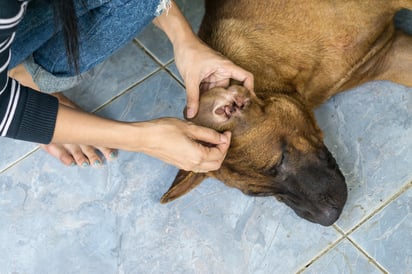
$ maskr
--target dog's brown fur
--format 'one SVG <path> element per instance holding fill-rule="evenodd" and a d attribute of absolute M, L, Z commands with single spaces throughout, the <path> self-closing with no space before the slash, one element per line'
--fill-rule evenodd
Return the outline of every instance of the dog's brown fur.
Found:
<path fill-rule="evenodd" d="M 288 0 L 216 0 L 206 2 L 206 12 L 199 33 L 200 37 L 209 45 L 242 67 L 254 73 L 256 97 L 240 86 L 233 86 L 228 89 L 216 88 L 202 94 L 199 113 L 193 122 L 217 129 L 233 131 L 232 143 L 227 156 L 220 170 L 203 174 L 180 171 L 169 191 L 162 198 L 161 202 L 168 202 L 188 192 L 208 176 L 214 177 L 251 195 L 274 195 L 294 209 L 297 214 L 305 219 L 325 225 L 330 225 L 339 217 L 346 200 L 347 193 L 344 179 L 331 155 L 323 144 L 323 136 L 313 116 L 313 109 L 337 93 L 371 80 L 388 80 L 412 87 L 412 37 L 395 28 L 393 22 L 394 14 L 402 8 L 412 8 L 412 0 L 394 1 L 350 1 L 316 0 L 310 1 Z"/>

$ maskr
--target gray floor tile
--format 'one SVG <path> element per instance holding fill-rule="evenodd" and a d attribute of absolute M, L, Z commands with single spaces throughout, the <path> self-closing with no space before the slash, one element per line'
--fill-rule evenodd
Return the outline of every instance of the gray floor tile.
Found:
<path fill-rule="evenodd" d="M 160 63 L 164 65 L 169 62 L 174 58 L 173 53 L 173 48 L 166 35 L 158 28 L 152 24 L 149 24 L 137 37 L 138 42 Z"/>
<path fill-rule="evenodd" d="M 147 216 L 144 208 L 152 203 L 159 207 L 158 196 L 138 204 L 143 208 L 135 208 L 136 197 L 146 198 L 154 194 L 148 190 L 151 186 L 159 187 L 162 178 L 168 178 L 176 171 L 169 166 L 141 154 L 121 153 L 118 160 L 107 164 L 99 169 L 65 168 L 59 163 L 53 160 L 43 150 L 23 161 L 15 168 L 7 171 L 0 182 L 1 209 L 0 214 L 0 239 L 2 243 L 0 263 L 2 273 L 63 273 L 118 273 L 119 262 L 123 260 L 119 253 L 124 252 L 121 248 L 123 234 L 128 234 L 127 230 L 135 231 L 135 227 L 128 225 L 135 221 L 136 216 Z M 155 173 L 137 174 L 142 170 L 150 171 L 157 166 Z M 148 226 L 143 226 L 135 232 L 141 233 Z M 122 254 L 124 258 L 130 254 Z M 140 235 L 144 240 L 144 233 Z"/>
<path fill-rule="evenodd" d="M 145 273 L 149 270 L 153 273 L 292 273 L 299 269 L 321 250 L 338 239 L 339 235 L 333 229 L 303 222 L 286 207 L 270 198 L 254 199 L 211 179 L 189 194 L 173 203 L 164 206 L 159 203 L 160 196 L 168 187 L 177 169 L 143 154 L 120 152 L 118 160 L 105 164 L 101 169 L 64 168 L 56 161 L 52 161 L 46 153 L 39 151 L 4 174 L 0 183 L 0 194 L 2 198 L 2 209 L 0 213 L 0 239 L 3 243 L 0 252 L 0 263 L 5 273 L 58 273 L 62 268 L 67 273 Z"/>
<path fill-rule="evenodd" d="M 1 138 L 0 141 L 1 160 L 0 163 L 0 177 L 2 171 L 13 163 L 20 159 L 28 153 L 36 149 L 37 145 L 35 144 L 21 141 L 5 138 Z"/>
<path fill-rule="evenodd" d="M 125 121 L 139 121 L 163 117 L 177 117 L 182 118 L 184 106 L 185 104 L 186 94 L 182 86 L 175 81 L 169 74 L 162 70 L 161 72 L 157 73 L 139 85 L 132 89 L 127 93 L 114 101 L 107 107 L 99 111 L 98 114 L 105 117 L 113 118 Z"/>
<path fill-rule="evenodd" d="M 176 2 L 191 25 L 193 30 L 197 33 L 199 29 L 203 16 L 204 12 L 204 0 L 176 0 Z"/>
<path fill-rule="evenodd" d="M 383 273 L 379 268 L 371 263 L 368 258 L 352 245 L 348 240 L 344 240 L 314 263 L 312 264 L 304 271 L 301 273 L 308 274 L 338 274 L 361 273 L 375 274 L 379 273 Z"/>
<path fill-rule="evenodd" d="M 366 251 L 370 256 L 376 260 L 387 270 L 391 273 L 407 274 L 412 272 L 412 187 L 407 191 L 359 228 L 350 237 Z"/>
<path fill-rule="evenodd" d="M 152 24 L 150 24 L 137 36 L 137 40 L 162 64 L 165 65 L 173 59 L 173 49 L 171 44 L 164 33 L 159 29 Z M 180 0 L 176 2 L 188 20 L 192 27 L 195 32 L 197 32 L 199 26 L 204 12 L 203 1 L 199 0 L 190 1 L 188 0 Z"/>
<path fill-rule="evenodd" d="M 140 47 L 133 43 L 129 43 L 106 61 L 94 69 L 91 79 L 85 79 L 80 85 L 65 92 L 66 95 L 85 110 L 90 111 L 94 110 L 114 97 L 136 84 L 155 71 L 159 69 L 158 65 L 148 56 L 144 52 Z"/>
<path fill-rule="evenodd" d="M 346 178 L 349 190 L 347 203 L 338 224 L 345 232 L 349 230 L 375 210 L 396 193 L 404 185 L 412 180 L 412 118 L 412 89 L 386 82 L 372 82 L 334 97 L 326 104 L 317 110 L 317 116 L 320 126 L 325 132 L 325 141 L 337 160 Z"/>

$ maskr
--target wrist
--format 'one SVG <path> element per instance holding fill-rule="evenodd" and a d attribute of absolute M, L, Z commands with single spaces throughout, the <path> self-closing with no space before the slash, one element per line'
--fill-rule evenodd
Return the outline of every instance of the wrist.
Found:
<path fill-rule="evenodd" d="M 118 125 L 120 134 L 122 136 L 120 139 L 119 148 L 124 150 L 143 153 L 147 153 L 151 149 L 153 140 L 150 128 L 152 121 L 146 121 L 142 122 L 123 123 Z"/>
<path fill-rule="evenodd" d="M 184 44 L 191 41 L 195 41 L 197 38 L 191 27 L 189 23 L 181 12 L 177 5 L 174 1 L 171 1 L 171 5 L 169 9 L 165 10 L 162 14 L 154 19 L 153 23 L 163 31 L 167 36 L 173 45 L 175 47 L 179 45 Z"/>

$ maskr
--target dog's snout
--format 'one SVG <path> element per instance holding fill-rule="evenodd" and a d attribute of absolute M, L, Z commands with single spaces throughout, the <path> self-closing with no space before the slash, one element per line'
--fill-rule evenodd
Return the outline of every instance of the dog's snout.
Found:
<path fill-rule="evenodd" d="M 333 224 L 339 218 L 341 211 L 336 207 L 326 207 L 328 208 L 323 208 L 320 212 L 317 217 L 317 222 L 322 225 L 325 226 L 329 226 Z"/>
<path fill-rule="evenodd" d="M 334 169 L 338 168 L 338 165 L 335 159 L 329 150 L 325 147 L 322 150 L 318 151 L 317 156 L 320 161 L 325 163 L 327 167 L 327 168 Z"/>
<path fill-rule="evenodd" d="M 281 197 L 280 201 L 284 202 L 294 210 L 297 215 L 312 222 L 320 224 L 324 226 L 329 226 L 337 221 L 342 211 L 342 207 L 337 206 L 333 205 L 326 205 L 318 206 L 320 205 L 310 207 L 304 206 L 298 203 L 289 197 Z"/>

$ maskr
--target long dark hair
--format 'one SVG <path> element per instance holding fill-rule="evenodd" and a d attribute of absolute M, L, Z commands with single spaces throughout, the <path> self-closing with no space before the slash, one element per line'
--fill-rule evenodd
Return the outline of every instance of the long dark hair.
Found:
<path fill-rule="evenodd" d="M 60 25 L 63 33 L 66 53 L 69 68 L 74 70 L 78 75 L 79 73 L 79 33 L 78 29 L 76 11 L 75 7 L 74 0 L 50 0 L 53 6 L 55 22 Z"/>

